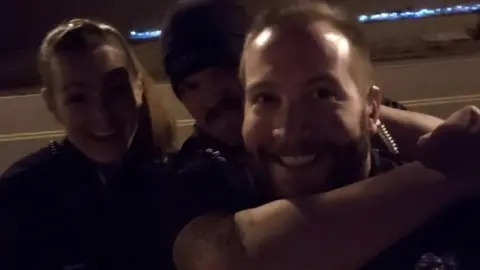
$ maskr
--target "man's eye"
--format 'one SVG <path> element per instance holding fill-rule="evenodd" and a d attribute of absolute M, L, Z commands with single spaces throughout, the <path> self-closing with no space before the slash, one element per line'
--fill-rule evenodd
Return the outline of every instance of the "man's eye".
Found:
<path fill-rule="evenodd" d="M 67 100 L 66 98 L 67 103 L 71 103 L 75 104 L 84 103 L 87 99 L 86 95 L 82 94 L 73 94 L 69 96 L 68 95 Z"/>
<path fill-rule="evenodd" d="M 198 89 L 200 85 L 199 84 L 198 82 L 188 82 L 186 83 L 181 87 L 183 92 L 190 91 L 194 91 Z"/>
<path fill-rule="evenodd" d="M 258 104 L 260 105 L 265 104 L 269 104 L 275 102 L 276 100 L 275 96 L 274 96 L 270 94 L 265 93 L 263 94 L 259 94 L 254 97 L 254 104 Z"/>
<path fill-rule="evenodd" d="M 314 93 L 313 94 L 315 98 L 324 99 L 329 98 L 333 96 L 333 92 L 330 88 L 325 86 L 321 86 L 314 89 Z"/>

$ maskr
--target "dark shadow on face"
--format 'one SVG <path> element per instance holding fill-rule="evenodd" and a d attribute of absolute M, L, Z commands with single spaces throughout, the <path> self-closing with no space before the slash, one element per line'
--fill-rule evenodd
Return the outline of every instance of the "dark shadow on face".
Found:
<path fill-rule="evenodd" d="M 246 147 L 255 157 L 269 178 L 272 189 L 276 197 L 289 197 L 328 190 L 365 178 L 369 169 L 369 126 L 371 122 L 367 99 L 352 75 L 352 56 L 350 44 L 339 32 L 326 24 L 315 24 L 308 28 L 266 29 L 268 35 L 261 33 L 263 40 L 260 44 L 254 40 L 245 53 L 246 99 L 243 133 Z"/>
<path fill-rule="evenodd" d="M 241 98 L 237 97 L 227 96 L 223 96 L 214 106 L 207 111 L 205 121 L 207 125 L 212 124 L 213 124 L 220 119 L 223 113 L 234 112 L 239 112 L 243 110 L 243 101 Z"/>
<path fill-rule="evenodd" d="M 196 121 L 196 125 L 205 132 L 229 145 L 238 145 L 242 143 L 241 132 L 241 126 L 243 119 L 243 88 L 240 83 L 235 69 L 231 68 L 208 68 L 190 76 L 183 81 L 179 86 L 182 94 L 180 98 L 192 116 Z"/>

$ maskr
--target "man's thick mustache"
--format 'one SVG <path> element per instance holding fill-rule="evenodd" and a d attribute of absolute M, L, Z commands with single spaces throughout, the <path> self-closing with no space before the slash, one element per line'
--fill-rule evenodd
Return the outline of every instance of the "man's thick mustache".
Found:
<path fill-rule="evenodd" d="M 241 98 L 233 97 L 224 97 L 217 102 L 217 104 L 208 111 L 206 117 L 206 122 L 208 123 L 220 117 L 222 112 L 227 111 L 235 110 L 239 109 L 239 110 L 243 109 L 243 101 Z"/>
<path fill-rule="evenodd" d="M 310 154 L 320 154 L 318 155 L 326 154 L 330 155 L 338 151 L 341 146 L 336 145 L 332 143 L 305 142 L 304 142 L 297 144 L 281 144 L 275 145 L 271 147 L 263 149 L 260 149 L 260 152 L 267 153 L 270 155 L 283 156 L 301 155 Z"/>
<path fill-rule="evenodd" d="M 358 147 L 364 144 L 363 139 L 359 141 L 349 141 L 342 144 L 338 144 L 331 142 L 324 141 L 306 140 L 293 144 L 286 144 L 279 143 L 266 148 L 261 147 L 258 152 L 273 154 L 279 156 L 289 156 L 293 154 L 310 154 L 327 155 L 331 155 L 354 152 Z"/>

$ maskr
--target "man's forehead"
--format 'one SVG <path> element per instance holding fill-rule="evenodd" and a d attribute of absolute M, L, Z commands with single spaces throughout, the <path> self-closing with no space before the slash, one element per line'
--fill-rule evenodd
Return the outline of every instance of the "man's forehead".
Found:
<path fill-rule="evenodd" d="M 350 54 L 350 43 L 346 37 L 327 22 L 319 21 L 304 27 L 295 25 L 291 26 L 273 27 L 269 27 L 264 29 L 254 36 L 250 37 L 251 41 L 245 52 L 245 76 L 247 88 L 249 84 L 253 83 L 270 73 L 274 68 L 276 72 L 287 74 L 291 74 L 294 70 L 303 68 L 308 69 L 328 70 L 337 65 L 339 61 L 348 61 Z"/>

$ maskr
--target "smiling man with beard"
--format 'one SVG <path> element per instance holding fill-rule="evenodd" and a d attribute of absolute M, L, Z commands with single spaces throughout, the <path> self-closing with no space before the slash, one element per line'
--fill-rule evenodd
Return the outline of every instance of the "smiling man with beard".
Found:
<path fill-rule="evenodd" d="M 457 112 L 425 139 L 419 161 L 397 167 L 389 158 L 370 146 L 369 137 L 376 132 L 381 98 L 378 88 L 374 87 L 367 45 L 355 24 L 327 6 L 311 4 L 269 11 L 258 19 L 249 33 L 244 49 L 242 75 L 245 85 L 245 103 L 243 133 L 245 146 L 252 153 L 252 166 L 250 172 L 255 175 L 255 194 L 238 192 L 225 184 L 224 180 L 211 177 L 204 181 L 205 175 L 190 175 L 178 180 L 187 184 L 177 195 L 177 205 L 183 209 L 171 222 L 174 241 L 173 254 L 177 267 L 182 270 L 245 269 L 307 270 L 312 269 L 357 269 L 413 231 L 435 215 L 458 200 L 477 194 L 479 174 L 474 157 L 480 150 L 479 130 L 480 114 L 477 108 L 470 107 Z M 408 254 L 399 260 L 376 261 L 380 269 L 413 269 L 417 260 L 423 260 L 422 252 L 430 251 L 420 239 L 414 237 L 413 247 L 407 240 Z M 384 258 L 396 258 L 388 253 Z"/>
<path fill-rule="evenodd" d="M 338 178 L 356 182 L 369 176 L 372 165 L 370 150 L 370 138 L 377 130 L 381 95 L 378 89 L 374 87 L 372 75 L 373 69 L 368 59 L 368 51 L 365 40 L 346 25 L 335 24 L 320 20 L 314 23 L 302 25 L 300 21 L 309 18 L 307 12 L 303 17 L 300 11 L 296 18 L 293 14 L 276 30 L 267 26 L 258 33 L 253 33 L 248 41 L 242 70 L 246 89 L 245 119 L 243 131 L 246 148 L 259 160 L 258 164 L 263 164 L 270 177 L 277 196 L 287 197 L 328 190 L 339 185 Z"/>
<path fill-rule="evenodd" d="M 368 43 L 360 31 L 338 11 L 322 5 L 306 5 L 271 11 L 257 22 L 246 41 L 242 70 L 246 90 L 245 117 L 243 135 L 246 148 L 255 158 L 269 180 L 270 198 L 293 198 L 326 191 L 368 178 L 393 169 L 396 165 L 391 157 L 371 147 L 370 139 L 377 131 L 381 94 L 374 85 L 373 68 L 370 61 Z M 476 228 L 480 223 L 474 212 L 480 205 L 477 200 L 469 203 L 460 204 L 436 217 L 376 257 L 365 269 L 415 269 L 425 255 L 432 254 L 429 267 L 434 267 L 438 260 L 444 261 L 435 267 L 448 268 L 454 266 L 460 269 L 478 269 L 475 259 L 478 251 L 471 243 L 480 239 L 480 234 Z M 447 154 L 455 155 L 446 149 Z"/>
<path fill-rule="evenodd" d="M 170 80 L 174 92 L 196 121 L 194 133 L 183 145 L 175 160 L 179 167 L 188 167 L 198 159 L 210 159 L 211 154 L 218 151 L 227 161 L 243 159 L 244 153 L 241 134 L 241 126 L 243 118 L 243 87 L 238 78 L 238 69 L 240 62 L 243 44 L 251 20 L 243 7 L 234 0 L 189 0 L 176 4 L 168 15 L 162 28 L 163 66 Z M 439 118 L 381 106 L 382 120 L 394 136 L 403 156 L 411 157 L 418 136 L 430 131 L 442 122 Z M 378 146 L 384 146 L 384 142 L 377 136 L 372 142 Z M 395 102 L 383 102 L 389 106 L 399 108 Z"/>

